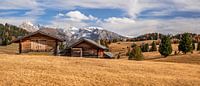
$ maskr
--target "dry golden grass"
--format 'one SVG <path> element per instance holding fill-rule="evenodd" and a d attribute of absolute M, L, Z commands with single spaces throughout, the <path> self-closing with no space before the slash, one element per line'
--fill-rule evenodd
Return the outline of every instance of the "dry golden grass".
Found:
<path fill-rule="evenodd" d="M 166 62 L 181 63 L 196 64 L 200 65 L 200 54 L 195 53 L 195 54 L 180 55 L 172 56 L 170 56 L 166 58 L 152 59 L 153 61 Z"/>
<path fill-rule="evenodd" d="M 158 52 L 148 52 L 143 54 L 147 60 L 138 62 L 136 61 L 128 61 L 127 58 L 118 60 L 98 59 L 63 57 L 56 57 L 52 56 L 27 54 L 23 55 L 15 55 L 17 51 L 17 44 L 13 44 L 6 47 L 0 47 L 0 86 L 25 86 L 29 85 L 36 86 L 34 85 L 41 86 L 62 86 L 66 85 L 87 86 L 122 86 L 155 86 L 200 86 L 200 55 L 195 52 L 195 54 L 181 55 L 175 56 L 171 56 L 167 58 L 162 58 Z M 126 48 L 132 44 L 132 42 L 122 42 L 120 43 L 115 43 L 110 45 L 111 52 L 116 53 L 121 52 L 123 55 L 126 51 Z M 173 45 L 175 51 L 177 45 Z M 141 41 L 137 44 L 142 43 Z"/>
<path fill-rule="evenodd" d="M 0 54 L 16 54 L 18 51 L 18 44 L 10 44 L 12 45 L 4 46 L 0 46 Z"/>
<path fill-rule="evenodd" d="M 157 62 L 148 61 L 144 61 L 136 62 L 138 61 L 118 60 L 94 59 L 78 58 L 56 57 L 52 56 L 18 55 L 14 55 L 0 54 L 0 85 L 3 86 L 11 86 L 9 85 L 18 86 L 36 85 L 51 86 L 69 85 L 86 86 L 117 86 L 147 86 L 145 85 L 152 86 L 200 86 L 200 65 L 185 64 L 179 63 Z"/>

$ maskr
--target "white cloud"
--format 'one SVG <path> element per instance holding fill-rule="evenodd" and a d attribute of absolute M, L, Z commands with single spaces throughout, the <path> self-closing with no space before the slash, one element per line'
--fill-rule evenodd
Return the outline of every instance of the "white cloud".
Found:
<path fill-rule="evenodd" d="M 89 20 L 89 17 L 88 17 L 80 12 L 81 11 L 71 11 L 67 13 L 66 16 L 70 18 L 70 20 L 75 21 Z"/>
<path fill-rule="evenodd" d="M 88 16 L 90 20 L 98 20 L 98 18 L 91 15 Z"/>
<path fill-rule="evenodd" d="M 36 8 L 38 9 L 32 9 L 32 10 L 25 13 L 24 15 L 27 16 L 37 16 L 45 14 L 44 9 L 40 8 Z"/>
<path fill-rule="evenodd" d="M 118 24 L 134 24 L 135 22 L 135 20 L 127 18 L 120 18 L 113 17 L 103 20 L 107 22 L 107 23 Z"/>
<path fill-rule="evenodd" d="M 0 23 L 8 23 L 12 24 L 17 25 L 21 24 L 23 22 L 28 21 L 36 23 L 36 21 L 39 15 L 41 15 L 45 13 L 44 10 L 44 8 L 41 8 L 40 4 L 41 6 L 41 4 L 36 1 L 38 0 L 4 0 L 0 2 L 0 10 L 11 10 L 7 12 L 5 11 L 6 12 L 1 12 L 1 14 L 6 15 L 6 17 L 4 17 L 0 16 Z M 17 10 L 25 10 L 27 11 L 23 14 L 22 15 L 24 16 L 8 16 L 10 14 L 14 15 L 15 14 L 22 12 Z"/>
<path fill-rule="evenodd" d="M 23 24 L 21 23 L 25 22 L 29 22 L 36 23 L 36 18 L 26 17 L 0 17 L 0 23 L 4 24 L 7 23 L 17 25 Z"/>
<path fill-rule="evenodd" d="M 91 25 L 87 22 L 85 21 L 93 21 L 93 22 L 96 23 L 94 22 L 99 19 L 91 15 L 88 16 L 84 14 L 79 11 L 71 11 L 67 13 L 58 13 L 51 22 L 51 25 L 47 25 L 50 26 L 60 28 L 68 28 L 72 26 L 79 27 L 79 28 L 88 26 Z M 95 20 L 95 21 L 94 21 L 93 20 Z"/>
<path fill-rule="evenodd" d="M 19 12 L 15 11 L 10 11 L 8 12 L 0 12 L 0 16 L 7 15 L 15 14 Z"/>
<path fill-rule="evenodd" d="M 47 25 L 51 27 L 62 28 L 67 28 L 71 27 L 71 26 L 80 28 L 83 27 L 88 26 L 88 23 L 86 23 L 82 21 L 74 21 L 64 18 L 63 19 L 59 18 L 60 19 L 57 18 L 53 20 L 50 22 L 51 23 Z"/>
<path fill-rule="evenodd" d="M 104 9 L 102 8 L 111 9 L 121 9 L 125 11 L 128 16 L 132 18 L 136 18 L 142 11 L 150 9 L 154 9 L 177 10 L 184 10 L 189 11 L 194 10 L 192 11 L 200 10 L 199 5 L 200 7 L 200 0 L 94 0 L 90 1 L 86 0 L 55 0 L 53 1 L 44 1 L 42 5 L 47 8 L 58 9 L 75 9 L 76 7 L 91 8 Z"/>
<path fill-rule="evenodd" d="M 142 34 L 146 32 L 155 32 L 155 30 L 154 30 L 156 25 L 157 25 L 158 22 L 153 20 L 149 21 L 142 21 L 136 20 L 125 18 L 109 18 L 107 19 L 101 23 L 101 26 L 106 29 L 120 34 L 125 36 L 132 35 L 138 35 Z"/>
<path fill-rule="evenodd" d="M 64 17 L 66 15 L 62 13 L 58 13 L 55 17 L 56 18 Z"/>
<path fill-rule="evenodd" d="M 4 10 L 9 9 L 33 9 L 38 7 L 38 2 L 35 0 L 2 0 L 4 1 L 1 0 L 0 7 L 0 9 L 6 9 Z"/>
<path fill-rule="evenodd" d="M 174 34 L 186 32 L 199 33 L 200 33 L 200 19 L 196 19 L 178 18 L 166 20 L 150 19 L 152 20 L 135 20 L 135 22 L 133 22 L 127 23 L 126 19 L 120 19 L 123 21 L 119 22 L 115 22 L 113 23 L 111 19 L 113 18 L 109 18 L 102 22 L 101 21 L 101 26 L 106 29 L 111 31 L 116 32 L 122 35 L 127 36 L 136 36 L 141 35 L 146 33 L 159 32 L 165 34 Z M 114 18 L 113 20 L 115 20 Z M 108 21 L 109 19 L 109 23 Z"/>
<path fill-rule="evenodd" d="M 81 27 L 98 24 L 98 26 L 101 26 L 109 30 L 119 33 L 123 35 L 137 35 L 149 32 L 156 32 L 171 33 L 187 31 L 190 32 L 198 32 L 200 31 L 198 27 L 199 27 L 200 19 L 179 18 L 173 19 L 164 20 L 152 19 L 148 19 L 144 20 L 138 19 L 138 15 L 141 15 L 141 11 L 142 12 L 146 10 L 153 10 L 153 11 L 145 15 L 156 16 L 170 15 L 170 12 L 177 11 L 181 11 L 200 12 L 200 0 L 3 0 L 0 4 L 0 9 L 7 10 L 14 10 L 18 9 L 23 10 L 27 10 L 29 11 L 24 14 L 24 17 L 6 17 L 4 18 L 0 17 L 0 22 L 6 22 L 14 24 L 18 24 L 24 21 L 30 21 L 34 22 L 36 21 L 38 16 L 44 14 L 46 9 L 61 10 L 74 10 L 76 11 L 71 11 L 67 13 L 59 13 L 51 22 L 53 27 L 54 26 L 61 27 L 65 27 L 74 26 Z M 100 19 L 91 15 L 86 15 L 75 9 L 78 7 L 86 9 L 88 8 L 103 9 L 119 9 L 123 10 L 124 14 L 125 17 L 118 18 L 116 17 L 112 17 L 105 19 L 100 20 Z M 1 12 L 0 15 L 13 14 L 15 13 L 13 12 Z M 92 22 L 86 22 L 84 21 L 94 21 Z"/>
<path fill-rule="evenodd" d="M 98 20 L 98 18 L 91 15 L 87 16 L 79 11 L 71 11 L 65 14 L 61 13 L 59 13 L 54 17 L 58 19 L 61 18 L 65 18 L 66 20 L 75 21 L 82 22 L 80 21 L 89 20 Z"/>

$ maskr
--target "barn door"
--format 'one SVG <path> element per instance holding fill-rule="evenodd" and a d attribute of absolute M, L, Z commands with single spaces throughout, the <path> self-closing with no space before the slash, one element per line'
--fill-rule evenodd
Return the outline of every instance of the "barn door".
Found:
<path fill-rule="evenodd" d="M 82 48 L 72 48 L 71 55 L 73 57 L 82 57 L 83 55 Z"/>

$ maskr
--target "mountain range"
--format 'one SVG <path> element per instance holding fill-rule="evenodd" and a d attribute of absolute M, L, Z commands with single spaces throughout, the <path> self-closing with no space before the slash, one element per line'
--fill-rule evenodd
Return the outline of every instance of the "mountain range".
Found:
<path fill-rule="evenodd" d="M 82 37 L 94 40 L 105 39 L 111 40 L 114 39 L 122 39 L 127 38 L 118 34 L 104 29 L 100 27 L 94 27 L 78 28 L 74 27 L 66 28 L 54 28 L 46 27 L 38 25 L 35 25 L 30 22 L 25 22 L 20 25 L 19 26 L 19 27 L 24 29 L 28 31 L 29 32 L 33 32 L 39 30 L 43 30 L 41 31 L 47 32 L 51 34 L 52 33 L 56 34 L 56 35 L 66 39 L 67 40 L 76 40 L 82 38 Z"/>

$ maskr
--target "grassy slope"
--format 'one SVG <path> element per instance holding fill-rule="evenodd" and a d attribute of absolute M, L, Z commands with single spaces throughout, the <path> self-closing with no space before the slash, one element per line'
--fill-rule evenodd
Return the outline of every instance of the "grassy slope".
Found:
<path fill-rule="evenodd" d="M 85 86 L 98 85 L 100 86 L 105 85 L 129 85 L 133 86 L 140 85 L 149 85 L 158 86 L 167 85 L 192 86 L 196 86 L 200 85 L 200 65 L 185 64 L 179 63 L 155 62 L 142 61 L 140 62 L 124 60 L 115 60 L 93 59 L 69 58 L 64 57 L 42 56 L 18 55 L 13 55 L 1 54 L 0 59 L 0 86 L 19 85 L 87 85 Z"/>
<path fill-rule="evenodd" d="M 18 51 L 18 44 L 10 44 L 12 45 L 4 46 L 0 46 L 0 54 L 16 54 Z"/>
<path fill-rule="evenodd" d="M 6 47 L 0 47 L 0 86 L 19 85 L 101 85 L 151 85 L 155 85 L 159 86 L 166 85 L 192 86 L 196 85 L 196 86 L 200 85 L 200 55 L 196 54 L 191 55 L 187 55 L 171 56 L 167 58 L 151 59 L 142 62 L 130 61 L 124 59 L 118 60 L 91 59 L 71 58 L 62 57 L 58 57 L 42 55 L 15 55 L 17 50 L 17 46 L 16 44 L 10 45 Z M 156 58 L 161 56 L 156 52 L 151 53 L 144 53 L 145 56 L 149 58 L 155 57 Z M 132 43 L 122 43 L 120 44 L 114 44 L 119 47 L 113 47 L 117 51 Z"/>

